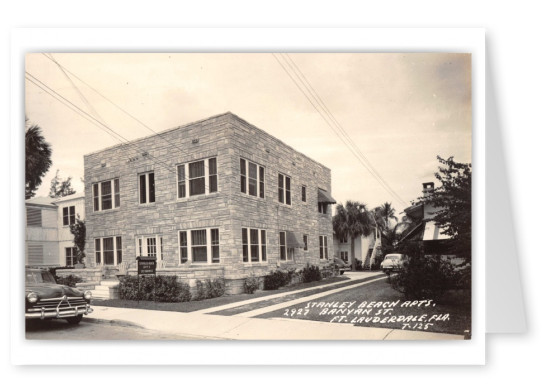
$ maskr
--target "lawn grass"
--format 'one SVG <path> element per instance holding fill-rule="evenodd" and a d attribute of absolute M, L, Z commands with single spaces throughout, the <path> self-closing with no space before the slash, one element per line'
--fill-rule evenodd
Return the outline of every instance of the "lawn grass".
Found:
<path fill-rule="evenodd" d="M 245 304 L 241 306 L 215 312 L 211 314 L 229 316 L 262 308 L 277 304 L 282 303 L 303 297 L 313 295 L 327 291 L 359 283 L 371 279 L 381 278 L 381 275 L 375 275 L 364 279 L 358 280 L 354 280 L 335 286 L 321 286 L 317 289 L 315 289 L 305 292 L 299 292 L 281 297 L 268 298 L 262 301 L 253 303 Z M 306 289 L 308 284 L 303 284 Z M 309 285 L 313 287 L 317 285 Z"/>
<path fill-rule="evenodd" d="M 264 297 L 285 292 L 290 292 L 302 289 L 325 285 L 337 282 L 342 282 L 350 279 L 345 276 L 340 276 L 336 277 L 332 277 L 319 281 L 307 283 L 302 283 L 284 287 L 277 290 L 261 291 L 259 290 L 252 294 L 245 294 L 231 295 L 197 301 L 174 303 L 164 303 L 148 301 L 141 301 L 114 299 L 106 300 L 92 299 L 92 305 L 123 308 L 131 308 L 153 310 L 181 312 L 191 312 L 213 307 L 215 307 L 261 297 Z"/>
<path fill-rule="evenodd" d="M 444 295 L 439 301 L 428 307 L 412 308 L 404 308 L 400 306 L 405 300 L 403 295 L 392 288 L 387 280 L 381 280 L 356 288 L 344 291 L 318 299 L 316 302 L 356 302 L 355 306 L 362 302 L 400 301 L 400 305 L 393 308 L 388 315 L 394 316 L 427 315 L 427 321 L 423 322 L 423 328 L 431 316 L 439 314 L 448 314 L 450 319 L 443 321 L 436 321 L 426 328 L 418 331 L 438 332 L 463 335 L 466 330 L 471 330 L 471 305 L 470 300 L 464 291 L 451 291 Z M 308 311 L 304 311 L 309 303 L 304 303 L 257 316 L 261 318 L 288 318 L 299 319 L 327 322 L 336 322 L 334 314 L 321 314 L 322 308 L 312 308 Z M 354 323 L 354 326 L 363 327 L 376 327 L 411 330 L 413 328 L 404 328 L 404 323 L 379 323 L 359 321 L 361 317 L 373 316 L 378 309 L 374 309 L 370 315 L 348 315 L 338 323 Z M 419 322 L 410 321 L 410 327 Z"/>

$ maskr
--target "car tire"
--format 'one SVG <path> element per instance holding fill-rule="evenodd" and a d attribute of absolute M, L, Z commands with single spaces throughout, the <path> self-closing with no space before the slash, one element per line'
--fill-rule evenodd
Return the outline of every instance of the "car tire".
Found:
<path fill-rule="evenodd" d="M 81 314 L 76 316 L 68 318 L 65 320 L 70 324 L 75 325 L 79 324 L 83 317 L 83 315 Z"/>

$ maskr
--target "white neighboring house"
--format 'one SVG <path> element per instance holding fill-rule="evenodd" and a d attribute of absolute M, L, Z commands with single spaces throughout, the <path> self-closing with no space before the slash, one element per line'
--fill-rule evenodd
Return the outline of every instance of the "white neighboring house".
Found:
<path fill-rule="evenodd" d="M 354 251 L 356 259 L 360 260 L 364 265 L 366 258 L 370 257 L 374 247 L 375 241 L 375 236 L 373 232 L 366 236 L 361 236 L 356 238 L 354 242 Z M 337 236 L 333 233 L 333 240 L 335 251 L 335 257 L 348 261 L 350 261 L 351 255 L 351 247 L 350 238 L 343 240 L 339 240 Z"/>
<path fill-rule="evenodd" d="M 76 261 L 76 248 L 74 247 L 73 236 L 70 231 L 70 225 L 75 223 L 77 216 L 84 220 L 84 193 L 76 193 L 69 196 L 54 199 L 47 197 L 36 197 L 32 199 L 26 200 L 26 230 L 25 243 L 26 251 L 25 264 L 33 266 L 49 266 L 53 267 L 64 266 L 73 266 Z"/>

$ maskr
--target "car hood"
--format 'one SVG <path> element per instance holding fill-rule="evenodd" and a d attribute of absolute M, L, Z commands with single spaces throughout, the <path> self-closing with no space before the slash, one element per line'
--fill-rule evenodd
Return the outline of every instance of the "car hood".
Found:
<path fill-rule="evenodd" d="M 26 293 L 34 292 L 38 295 L 39 299 L 55 298 L 64 296 L 65 295 L 71 297 L 83 297 L 83 292 L 75 288 L 70 287 L 65 285 L 40 283 L 38 284 L 30 284 L 26 285 Z"/>

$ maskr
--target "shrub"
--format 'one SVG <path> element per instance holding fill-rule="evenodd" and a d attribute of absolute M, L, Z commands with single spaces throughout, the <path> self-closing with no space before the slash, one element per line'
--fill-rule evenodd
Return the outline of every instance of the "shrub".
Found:
<path fill-rule="evenodd" d="M 198 300 L 197 301 L 206 299 L 207 297 L 206 290 L 202 281 L 201 280 L 197 280 L 196 283 L 196 295 L 194 298 L 194 300 Z"/>
<path fill-rule="evenodd" d="M 54 278 L 57 278 L 56 271 L 62 269 L 64 270 L 69 269 L 74 269 L 74 267 L 70 266 L 62 266 L 60 267 L 50 267 L 46 270 L 51 273 Z"/>
<path fill-rule="evenodd" d="M 404 267 L 397 274 L 390 277 L 390 281 L 393 288 L 398 291 L 405 294 L 406 299 L 413 299 L 417 300 L 428 299 L 438 300 L 446 291 L 454 287 L 456 279 L 453 267 L 449 261 L 442 260 L 438 257 L 416 257 L 404 263 Z"/>
<path fill-rule="evenodd" d="M 277 290 L 278 288 L 283 286 L 290 282 L 289 277 L 289 273 L 280 271 L 281 270 L 276 270 L 265 276 L 264 285 L 264 290 Z M 292 273 L 291 276 L 292 278 Z"/>
<path fill-rule="evenodd" d="M 319 268 L 319 267 L 312 265 L 307 265 L 302 271 L 302 281 L 305 283 L 316 281 L 320 281 L 322 278 L 321 272 Z"/>
<path fill-rule="evenodd" d="M 260 283 L 258 279 L 255 277 L 247 277 L 244 282 L 244 289 L 245 293 L 252 294 L 260 287 Z"/>
<path fill-rule="evenodd" d="M 57 284 L 64 285 L 71 287 L 75 287 L 77 282 L 78 283 L 83 282 L 83 280 L 81 277 L 72 274 L 65 276 L 57 276 L 56 274 L 55 278 Z"/>
<path fill-rule="evenodd" d="M 218 278 L 214 280 L 209 279 L 204 281 L 198 280 L 196 282 L 196 295 L 193 299 L 198 301 L 201 300 L 223 296 L 225 292 L 225 282 L 223 278 Z"/>
<path fill-rule="evenodd" d="M 181 302 L 190 301 L 191 297 L 189 284 L 185 283 L 179 282 L 177 276 L 161 276 L 140 278 L 137 276 L 127 276 L 122 278 L 119 287 L 119 298 L 129 300 L 137 300 L 167 302 Z"/>
<path fill-rule="evenodd" d="M 223 278 L 218 278 L 214 280 L 210 280 L 210 279 L 206 281 L 207 298 L 213 298 L 223 296 L 225 292 L 225 282 Z"/>

